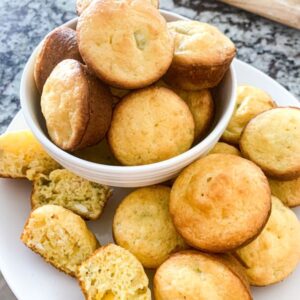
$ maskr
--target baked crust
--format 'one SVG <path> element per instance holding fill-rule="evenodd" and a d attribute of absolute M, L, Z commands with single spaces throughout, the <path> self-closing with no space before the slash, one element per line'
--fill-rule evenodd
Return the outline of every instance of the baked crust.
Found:
<path fill-rule="evenodd" d="M 229 154 L 234 155 L 241 156 L 241 152 L 235 147 L 226 143 L 222 142 L 218 142 L 214 147 L 212 150 L 210 150 L 209 154 L 214 154 L 218 153 Z"/>
<path fill-rule="evenodd" d="M 253 161 L 271 178 L 282 180 L 292 180 L 298 178 L 300 175 L 300 109 L 295 107 L 279 107 L 264 112 L 258 115 L 249 122 L 243 132 L 240 141 L 240 146 L 243 156 Z"/>
<path fill-rule="evenodd" d="M 49 33 L 45 38 L 39 51 L 37 55 L 35 64 L 34 69 L 34 76 L 37 87 L 40 93 L 42 93 L 43 87 L 47 79 L 57 64 L 66 59 L 73 59 L 77 60 L 81 62 L 82 60 L 78 48 L 77 40 L 76 31 L 67 27 L 58 27 Z"/>
<path fill-rule="evenodd" d="M 174 224 L 178 231 L 189 245 L 204 251 L 219 253 L 231 251 L 248 243 L 256 237 L 263 229 L 269 217 L 271 209 L 271 203 L 270 190 L 267 179 L 263 173 L 256 165 L 249 161 L 238 156 L 227 154 L 211 154 L 193 163 L 182 172 L 176 180 L 172 188 L 170 200 L 170 211 Z"/>
<path fill-rule="evenodd" d="M 214 26 L 196 21 L 185 21 L 177 21 L 168 23 L 168 28 L 175 38 L 175 54 L 171 65 L 168 71 L 164 77 L 167 83 L 175 87 L 187 90 L 199 90 L 214 87 L 219 84 L 229 67 L 236 53 L 235 45 Z"/>
<path fill-rule="evenodd" d="M 174 40 L 172 36 L 168 31 L 165 19 L 160 15 L 159 11 L 150 4 L 142 0 L 129 0 L 125 1 L 105 0 L 96 0 L 89 6 L 79 18 L 77 28 L 79 49 L 84 61 L 91 70 L 101 79 L 114 87 L 128 89 L 135 89 L 144 87 L 153 83 L 163 76 L 169 67 L 173 58 L 174 46 Z"/>
<path fill-rule="evenodd" d="M 85 66 L 74 60 L 65 60 L 57 65 L 47 80 L 43 90 L 41 101 L 42 112 L 45 119 L 49 135 L 53 142 L 61 148 L 68 151 L 75 151 L 98 143 L 105 135 L 108 129 L 110 123 L 112 112 L 112 97 L 108 89 L 96 78 L 89 72 Z"/>

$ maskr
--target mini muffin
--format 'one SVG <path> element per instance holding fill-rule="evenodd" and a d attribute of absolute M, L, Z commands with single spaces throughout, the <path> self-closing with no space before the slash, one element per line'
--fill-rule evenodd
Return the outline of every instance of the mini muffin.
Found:
<path fill-rule="evenodd" d="M 64 169 L 52 171 L 48 176 L 40 174 L 33 182 L 33 189 L 31 199 L 32 208 L 35 209 L 41 206 L 48 204 L 60 205 L 72 211 L 85 219 L 94 220 L 99 217 L 107 201 L 111 194 L 111 190 L 107 187 L 96 183 L 90 182 Z"/>
<path fill-rule="evenodd" d="M 78 270 L 77 275 L 80 284 L 86 299 L 88 300 L 101 299 L 118 299 L 147 300 L 151 300 L 151 293 L 148 287 L 149 281 L 140 262 L 128 251 L 114 244 L 108 244 L 108 245 L 100 248 L 90 257 L 82 263 Z"/>
<path fill-rule="evenodd" d="M 165 186 L 154 186 L 150 187 L 142 188 L 136 190 L 130 194 L 122 201 L 115 214 L 113 222 L 113 233 L 117 244 L 132 252 L 146 268 L 156 268 L 167 259 L 170 254 L 186 248 L 186 245 L 175 229 L 169 213 L 169 209 L 170 188 Z"/>
<path fill-rule="evenodd" d="M 245 128 L 241 137 L 240 144 L 240 148 L 244 157 L 248 158 L 257 164 L 271 178 L 282 180 L 290 180 L 295 179 L 300 176 L 300 108 L 282 107 L 266 111 L 260 114 L 251 120 Z"/>
<path fill-rule="evenodd" d="M 235 147 L 226 143 L 220 142 L 219 141 L 209 153 L 210 154 L 220 153 L 241 156 L 241 154 L 239 150 Z"/>
<path fill-rule="evenodd" d="M 76 33 L 74 30 L 66 27 L 58 27 L 48 34 L 42 43 L 42 45 L 37 55 L 37 56 L 34 68 L 34 76 L 37 87 L 40 93 L 42 93 L 43 87 L 47 79 L 57 64 L 66 59 L 74 59 L 80 61 L 82 61 L 78 48 Z"/>
<path fill-rule="evenodd" d="M 108 135 L 108 141 L 115 156 L 123 165 L 143 165 L 157 162 L 165 160 L 180 154 L 188 150 L 193 143 L 194 135 L 194 122 L 193 117 L 186 103 L 171 90 L 161 87 L 151 87 L 139 90 L 128 95 L 118 104 L 114 111 L 111 126 Z"/>
<path fill-rule="evenodd" d="M 157 9 L 145 0 L 129 0 L 125 1 L 109 0 L 94 0 L 79 18 L 77 27 L 78 37 L 79 49 L 84 61 L 88 66 L 98 77 L 112 86 L 127 89 L 134 89 L 144 87 L 153 83 L 163 76 L 169 67 L 172 61 L 174 50 L 174 40 L 171 34 L 168 32 L 166 22 Z"/>
<path fill-rule="evenodd" d="M 0 136 L 0 177 L 11 178 L 26 178 L 32 181 L 39 173 L 48 174 L 52 171 L 60 168 L 60 165 L 55 161 L 46 153 L 30 131 L 26 130 L 20 130 L 22 131 L 17 131 L 6 133 Z"/>
<path fill-rule="evenodd" d="M 160 266 L 156 272 L 154 279 L 154 294 L 156 300 L 192 300 L 207 299 L 211 300 L 215 299 L 230 300 L 251 300 L 252 298 L 248 284 L 244 277 L 242 268 L 238 263 L 231 258 L 219 257 L 206 254 L 194 251 L 183 251 L 172 256 Z"/>
<path fill-rule="evenodd" d="M 80 15 L 81 15 L 84 10 L 90 5 L 93 0 L 77 0 L 76 4 L 77 14 Z M 143 0 L 150 3 L 157 8 L 158 8 L 159 4 L 159 1 L 157 0 Z"/>
<path fill-rule="evenodd" d="M 189 245 L 202 250 L 210 252 L 225 252 L 230 251 L 248 243 L 252 240 L 261 232 L 267 221 L 271 210 L 271 203 L 270 190 L 267 179 L 261 170 L 253 163 L 238 156 L 226 154 L 211 154 L 193 163 L 182 172 L 176 180 L 172 188 L 170 199 L 170 211 L 175 227 Z"/>
<path fill-rule="evenodd" d="M 235 45 L 222 33 L 214 26 L 196 21 L 183 20 L 168 23 L 169 31 L 175 36 L 175 54 L 171 66 L 164 78 L 169 84 L 177 88 L 188 90 L 199 90 L 214 87 L 219 84 L 230 65 L 236 53 Z"/>
<path fill-rule="evenodd" d="M 295 207 L 300 205 L 300 177 L 296 178 L 297 179 L 287 181 L 283 181 L 271 179 L 269 179 L 269 182 L 272 194 L 277 197 L 286 205 L 290 207 Z"/>
<path fill-rule="evenodd" d="M 285 279 L 288 275 L 294 271 L 299 262 L 300 252 L 300 224 L 295 214 L 278 199 L 276 197 L 272 197 L 272 210 L 270 218 L 265 228 L 259 236 L 247 246 L 238 250 L 237 254 L 240 260 L 245 265 L 245 270 L 251 285 L 264 286 L 276 283 Z"/>
<path fill-rule="evenodd" d="M 60 206 L 52 205 L 46 205 L 36 209 L 31 213 L 22 233 L 21 239 L 25 245 L 35 252 L 40 255 L 48 262 L 58 269 L 72 276 L 75 276 L 78 266 L 94 252 L 98 246 L 98 242 L 92 232 L 87 227 L 81 217 L 66 209 Z"/>
<path fill-rule="evenodd" d="M 228 126 L 223 134 L 222 139 L 223 140 L 229 143 L 238 144 L 242 132 L 244 128 L 250 120 L 262 112 L 276 107 L 275 103 L 272 99 L 267 93 L 260 89 L 252 86 L 244 85 L 238 86 L 237 93 L 235 111 L 232 117 Z"/>
<path fill-rule="evenodd" d="M 41 104 L 42 112 L 46 121 L 48 133 L 52 141 L 61 148 L 67 151 L 73 151 L 97 144 L 105 136 L 110 124 L 112 112 L 112 97 L 107 87 L 103 85 L 100 81 L 89 72 L 86 67 L 77 61 L 69 59 L 63 61 L 56 66 L 47 80 L 44 87 L 41 99 Z"/>

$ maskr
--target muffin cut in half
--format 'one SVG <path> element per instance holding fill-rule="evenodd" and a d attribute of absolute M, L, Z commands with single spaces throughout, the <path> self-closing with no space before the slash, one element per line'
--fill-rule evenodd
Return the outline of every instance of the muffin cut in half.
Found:
<path fill-rule="evenodd" d="M 72 211 L 85 219 L 92 220 L 96 220 L 100 216 L 107 201 L 111 194 L 111 190 L 106 186 L 91 182 L 80 177 L 64 169 L 52 171 L 48 176 L 40 174 L 33 182 L 33 189 L 31 199 L 32 208 L 34 209 L 47 204 L 60 205 Z"/>
<path fill-rule="evenodd" d="M 6 133 L 0 136 L 0 177 L 9 178 L 26 178 L 32 181 L 38 174 L 48 174 L 52 171 L 60 168 L 60 165 L 48 155 L 30 131 L 26 130 L 20 130 Z"/>
<path fill-rule="evenodd" d="M 87 300 L 103 299 L 107 300 L 111 299 L 118 300 L 132 299 L 133 300 L 151 300 L 151 293 L 148 287 L 149 281 L 140 262 L 128 251 L 114 244 L 109 244 L 98 249 L 94 254 L 81 264 L 78 270 L 77 275 L 80 285 Z"/>
<path fill-rule="evenodd" d="M 63 61 L 56 66 L 47 80 L 44 87 L 41 99 L 41 104 L 42 112 L 46 121 L 48 133 L 52 141 L 58 146 L 64 150 L 73 151 L 97 144 L 100 140 L 104 138 L 110 124 L 112 112 L 112 96 L 108 88 L 89 72 L 86 66 L 74 60 L 69 59 Z"/>
<path fill-rule="evenodd" d="M 34 68 L 34 76 L 37 87 L 40 93 L 42 93 L 43 87 L 47 79 L 57 64 L 66 59 L 73 59 L 77 60 L 81 62 L 82 60 L 78 48 L 76 32 L 72 29 L 67 27 L 58 27 L 52 31 L 46 36 L 38 53 L 37 56 Z"/>
<path fill-rule="evenodd" d="M 173 255 L 157 269 L 154 279 L 154 294 L 156 300 L 193 300 L 206 299 L 211 300 L 215 299 L 230 300 L 252 300 L 249 285 L 241 267 L 237 261 L 229 255 L 217 256 L 210 255 L 194 251 L 184 251 Z"/>
<path fill-rule="evenodd" d="M 117 244 L 132 252 L 146 268 L 156 268 L 167 259 L 170 254 L 187 248 L 186 244 L 176 231 L 172 222 L 169 209 L 170 188 L 165 186 L 157 186 L 147 187 L 138 189 L 129 194 L 121 203 L 116 211 L 113 222 L 113 234 Z"/>
<path fill-rule="evenodd" d="M 185 169 L 176 180 L 171 190 L 170 205 L 170 212 L 174 222 L 175 227 L 189 245 L 208 252 L 228 252 L 248 243 L 256 237 L 263 229 L 269 217 L 271 209 L 271 199 L 270 190 L 267 179 L 261 170 L 253 163 L 236 155 L 222 154 L 211 154 L 195 162 Z"/>
<path fill-rule="evenodd" d="M 44 205 L 31 212 L 30 216 L 25 225 L 21 238 L 24 244 L 32 250 L 43 257 L 48 262 L 58 269 L 72 276 L 75 276 L 78 266 L 92 254 L 99 245 L 93 233 L 87 228 L 86 224 L 81 217 L 66 209 L 60 206 L 52 205 Z"/>

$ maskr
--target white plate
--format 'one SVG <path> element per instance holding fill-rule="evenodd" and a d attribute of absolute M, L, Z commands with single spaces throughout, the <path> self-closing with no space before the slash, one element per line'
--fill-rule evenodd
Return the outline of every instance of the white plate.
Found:
<path fill-rule="evenodd" d="M 30 212 L 30 204 L 29 200 L 31 191 L 31 184 L 24 180 L 18 180 L 0 179 L 0 268 L 9 285 L 19 300 L 75 300 L 84 299 L 76 280 L 58 271 L 24 246 L 19 239 L 24 224 Z M 236 59 L 234 63 L 236 68 L 239 83 L 247 83 L 261 88 L 268 92 L 279 105 L 299 106 L 297 100 L 285 89 L 269 77 L 252 67 Z M 255 300 L 272 300 L 276 299 L 285 300 L 294 300 L 299 299 L 300 289 L 299 279 L 300 277 L 300 267 L 298 267 L 294 274 L 283 282 L 266 288 L 253 288 L 253 291 Z M 102 245 L 112 241 L 111 229 L 112 217 L 118 202 L 131 190 L 115 188 L 113 197 L 106 207 L 105 211 L 100 220 L 93 222 L 88 222 L 90 227 L 96 235 Z M 21 113 L 18 113 L 10 125 L 8 131 L 27 128 Z M 295 209 L 297 214 L 300 218 L 300 209 Z"/>

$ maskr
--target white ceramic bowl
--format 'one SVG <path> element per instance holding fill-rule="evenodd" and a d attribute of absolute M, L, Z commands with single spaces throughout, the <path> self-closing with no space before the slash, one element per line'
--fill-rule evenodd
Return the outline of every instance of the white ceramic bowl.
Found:
<path fill-rule="evenodd" d="M 68 153 L 59 148 L 49 139 L 45 127 L 45 123 L 41 113 L 39 96 L 34 81 L 33 72 L 37 49 L 35 49 L 28 61 L 25 67 L 22 77 L 20 95 L 22 109 L 26 122 L 33 133 L 49 154 L 65 168 L 89 180 L 107 185 L 121 187 L 137 187 L 155 184 L 163 182 L 172 178 L 177 174 L 185 167 L 198 158 L 205 155 L 217 142 L 227 126 L 232 115 L 234 108 L 236 89 L 236 78 L 233 66 L 232 65 L 220 84 L 214 91 L 214 98 L 216 105 L 216 113 L 214 125 L 208 136 L 202 141 L 188 151 L 180 155 L 164 161 L 148 165 L 127 167 L 128 166 L 113 166 L 98 164 L 83 160 Z M 167 21 L 173 21 L 186 18 L 169 12 L 161 11 Z M 64 25 L 75 29 L 77 19 L 74 19 Z"/>

